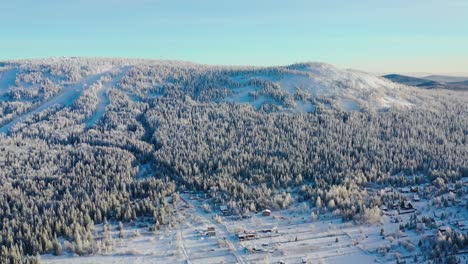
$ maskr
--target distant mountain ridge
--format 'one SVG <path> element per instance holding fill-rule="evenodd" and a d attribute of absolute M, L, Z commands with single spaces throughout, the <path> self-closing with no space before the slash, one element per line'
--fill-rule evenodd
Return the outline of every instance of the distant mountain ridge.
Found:
<path fill-rule="evenodd" d="M 425 77 L 420 78 L 409 76 L 397 74 L 390 74 L 382 76 L 382 77 L 396 83 L 428 89 L 443 89 L 464 91 L 468 91 L 468 77 L 443 76 L 439 75 L 433 75 Z"/>
<path fill-rule="evenodd" d="M 459 82 L 468 81 L 468 76 L 457 76 L 439 75 L 429 75 L 421 78 L 425 79 L 439 82 L 448 83 Z"/>

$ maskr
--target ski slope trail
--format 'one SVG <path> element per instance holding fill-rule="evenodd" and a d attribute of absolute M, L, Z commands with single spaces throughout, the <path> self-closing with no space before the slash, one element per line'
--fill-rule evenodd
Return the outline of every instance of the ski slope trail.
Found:
<path fill-rule="evenodd" d="M 1 71 L 0 74 L 0 101 L 1 101 L 3 96 L 8 92 L 10 86 L 14 85 L 16 78 L 16 76 L 19 71 L 18 69 L 8 69 L 4 71 Z"/>
<path fill-rule="evenodd" d="M 86 127 L 87 129 L 91 128 L 104 116 L 106 109 L 107 105 L 109 105 L 110 101 L 107 93 L 110 87 L 108 84 L 103 84 L 102 89 L 101 87 L 97 93 L 97 94 L 99 101 L 97 106 L 92 116 L 85 121 Z"/>
<path fill-rule="evenodd" d="M 86 87 L 96 82 L 103 76 L 108 73 L 107 71 L 102 73 L 85 77 L 82 80 L 75 84 L 70 86 L 66 86 L 54 97 L 44 102 L 38 106 L 29 111 L 18 116 L 0 128 L 0 133 L 8 135 L 12 127 L 17 124 L 27 119 L 36 113 L 41 112 L 55 105 L 59 105 L 62 107 L 68 107 L 72 105 L 78 98 Z"/>
<path fill-rule="evenodd" d="M 95 126 L 96 123 L 104 116 L 106 111 L 106 107 L 110 104 L 110 101 L 108 93 L 109 89 L 115 88 L 122 79 L 125 74 L 129 71 L 130 67 L 124 67 L 117 76 L 106 82 L 106 81 L 102 82 L 102 86 L 97 93 L 98 100 L 99 100 L 98 104 L 91 117 L 90 117 L 85 121 L 86 129 L 89 129 Z"/>

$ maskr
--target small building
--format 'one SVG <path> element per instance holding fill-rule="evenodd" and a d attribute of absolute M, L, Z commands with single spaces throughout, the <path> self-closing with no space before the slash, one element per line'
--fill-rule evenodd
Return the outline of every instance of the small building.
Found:
<path fill-rule="evenodd" d="M 271 210 L 267 209 L 265 209 L 262 211 L 262 215 L 265 216 L 270 216 L 271 214 Z"/>
<path fill-rule="evenodd" d="M 450 227 L 449 227 L 445 225 L 441 226 L 437 229 L 441 232 L 444 233 L 450 230 Z"/>
<path fill-rule="evenodd" d="M 410 192 L 410 188 L 406 187 L 402 188 L 401 187 L 401 192 L 404 193 L 409 193 Z"/>
<path fill-rule="evenodd" d="M 392 188 L 390 187 L 385 187 L 384 190 L 387 194 L 388 193 L 392 192 Z"/>
<path fill-rule="evenodd" d="M 388 211 L 388 210 L 387 206 L 383 205 L 379 208 L 383 211 Z"/>
<path fill-rule="evenodd" d="M 228 206 L 224 205 L 220 206 L 220 211 L 225 215 L 229 214 L 229 210 Z"/>
<path fill-rule="evenodd" d="M 414 208 L 413 204 L 409 201 L 405 201 L 404 204 L 404 209 L 414 209 Z"/>
<path fill-rule="evenodd" d="M 216 234 L 215 227 L 208 227 L 206 234 L 207 236 L 212 237 L 216 236 Z"/>
<path fill-rule="evenodd" d="M 259 232 L 264 233 L 277 233 L 278 231 L 278 230 L 277 226 L 271 226 L 267 227 L 263 229 L 259 230 Z"/>
<path fill-rule="evenodd" d="M 397 215 L 398 215 L 398 211 L 394 210 L 389 210 L 391 211 L 384 211 L 384 214 L 388 216 L 393 217 Z"/>
<path fill-rule="evenodd" d="M 405 201 L 402 208 L 398 210 L 400 215 L 405 214 L 413 213 L 417 211 L 414 207 L 412 203 L 409 201 Z"/>
<path fill-rule="evenodd" d="M 457 221 L 456 226 L 457 224 L 457 227 L 461 228 L 465 227 L 465 223 L 462 221 Z"/>
<path fill-rule="evenodd" d="M 242 232 L 244 233 L 239 233 L 237 236 L 239 240 L 239 241 L 243 241 L 255 239 L 256 235 L 255 233 L 251 232 Z"/>
<path fill-rule="evenodd" d="M 413 201 L 417 201 L 415 202 L 420 201 L 420 199 L 418 195 L 416 194 L 414 194 L 413 197 Z"/>
<path fill-rule="evenodd" d="M 419 187 L 417 186 L 412 186 L 411 188 L 410 186 L 410 191 L 416 193 L 419 191 Z"/>

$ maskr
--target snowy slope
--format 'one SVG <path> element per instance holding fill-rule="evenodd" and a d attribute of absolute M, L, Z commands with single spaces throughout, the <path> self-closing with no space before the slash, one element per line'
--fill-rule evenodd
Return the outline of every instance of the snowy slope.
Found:
<path fill-rule="evenodd" d="M 340 69 L 328 64 L 322 63 L 302 63 L 280 68 L 281 74 L 267 76 L 257 75 L 259 76 L 251 75 L 250 79 L 255 78 L 269 81 L 280 86 L 281 95 L 292 98 L 293 103 L 284 107 L 300 112 L 308 112 L 314 109 L 313 101 L 319 98 L 325 99 L 334 107 L 349 111 L 364 109 L 369 109 L 380 110 L 395 107 L 399 108 L 406 107 L 410 107 L 421 103 L 422 99 L 422 94 L 412 87 L 394 83 L 383 78 L 379 77 L 363 72 L 354 70 Z M 243 103 L 248 102 L 258 109 L 260 104 L 267 102 L 281 104 L 279 102 L 267 97 L 261 97 L 254 100 L 248 100 L 248 92 L 258 92 L 258 90 L 251 87 L 241 88 L 233 89 L 233 95 L 228 97 L 229 102 Z M 298 94 L 302 94 L 301 99 L 297 99 Z"/>
<path fill-rule="evenodd" d="M 98 74 L 96 75 L 88 76 L 79 82 L 71 86 L 64 87 L 64 88 L 59 94 L 47 101 L 39 105 L 38 107 L 31 110 L 18 116 L 6 124 L 0 127 L 0 133 L 7 134 L 12 127 L 18 123 L 26 120 L 34 114 L 44 111 L 48 109 L 57 105 L 60 105 L 64 107 L 71 106 L 80 96 L 83 92 L 84 88 L 94 83 L 105 74 Z"/>
<path fill-rule="evenodd" d="M 392 108 L 402 108 L 428 106 L 433 107 L 439 95 L 412 87 L 392 82 L 387 79 L 356 70 L 342 69 L 323 63 L 300 63 L 287 66 L 273 67 L 236 67 L 203 65 L 184 62 L 170 61 L 82 58 L 54 58 L 47 60 L 28 60 L 3 63 L 4 67 L 0 72 L 0 97 L 7 101 L 3 109 L 11 109 L 14 104 L 28 102 L 27 96 L 33 96 L 36 108 L 13 114 L 9 122 L 4 122 L 0 127 L 0 133 L 7 133 L 12 126 L 29 118 L 32 114 L 44 111 L 55 105 L 70 106 L 83 93 L 84 87 L 94 82 L 106 73 L 115 72 L 110 76 L 109 85 L 99 95 L 99 104 L 95 116 L 87 121 L 86 127 L 93 126 L 104 114 L 108 101 L 106 90 L 110 87 L 121 89 L 135 101 L 148 100 L 152 98 L 186 95 L 196 100 L 224 103 L 248 104 L 258 110 L 297 112 L 313 112 L 318 105 L 349 111 L 371 110 L 376 111 Z M 5 98 L 9 86 L 21 92 L 18 98 Z M 47 100 L 37 99 L 40 94 L 45 92 L 54 95 Z M 15 77 L 20 76 L 19 87 L 15 87 Z M 60 93 L 53 92 L 54 85 L 59 87 Z"/>
<path fill-rule="evenodd" d="M 9 87 L 14 85 L 16 76 L 17 72 L 18 74 L 18 69 L 1 69 L 0 67 L 0 99 L 4 94 L 8 92 Z"/>
<path fill-rule="evenodd" d="M 354 110 L 349 106 L 356 104 L 361 107 L 367 107 L 379 109 L 381 108 L 410 106 L 414 103 L 414 90 L 408 86 L 399 85 L 382 78 L 360 71 L 339 69 L 329 64 L 317 63 L 310 63 L 308 64 L 302 64 L 301 70 L 307 74 L 307 78 L 300 83 L 308 90 L 314 91 L 318 95 L 336 98 L 340 105 L 347 110 Z M 288 82 L 293 85 L 297 83 L 294 79 Z M 297 67 L 297 65 L 293 65 L 291 68 Z"/>

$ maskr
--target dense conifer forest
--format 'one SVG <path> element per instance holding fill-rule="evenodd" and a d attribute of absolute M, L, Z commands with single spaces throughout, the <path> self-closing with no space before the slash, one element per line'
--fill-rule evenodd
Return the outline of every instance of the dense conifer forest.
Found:
<path fill-rule="evenodd" d="M 219 67 L 187 63 L 135 60 L 75 59 L 60 59 L 4 62 L 0 64 L 0 72 L 14 74 L 14 79 L 0 88 L 0 263 L 39 263 L 38 254 L 49 253 L 60 255 L 65 250 L 84 255 L 112 249 L 113 237 L 97 240 L 93 238 L 94 225 L 111 222 L 134 222 L 144 219 L 152 231 L 171 223 L 171 216 L 179 194 L 188 191 L 205 193 L 217 203 L 227 204 L 239 215 L 267 208 L 275 210 L 285 209 L 295 202 L 305 202 L 314 207 L 332 210 L 346 221 L 371 221 L 376 207 L 393 205 L 404 198 L 384 195 L 376 198 L 366 191 L 370 187 L 404 187 L 428 182 L 442 191 L 468 175 L 468 101 L 466 92 L 416 89 L 356 71 L 340 70 L 325 64 L 306 63 L 280 67 Z M 462 239 L 458 236 L 448 242 L 423 246 L 435 248 L 467 247 L 466 233 Z"/>

